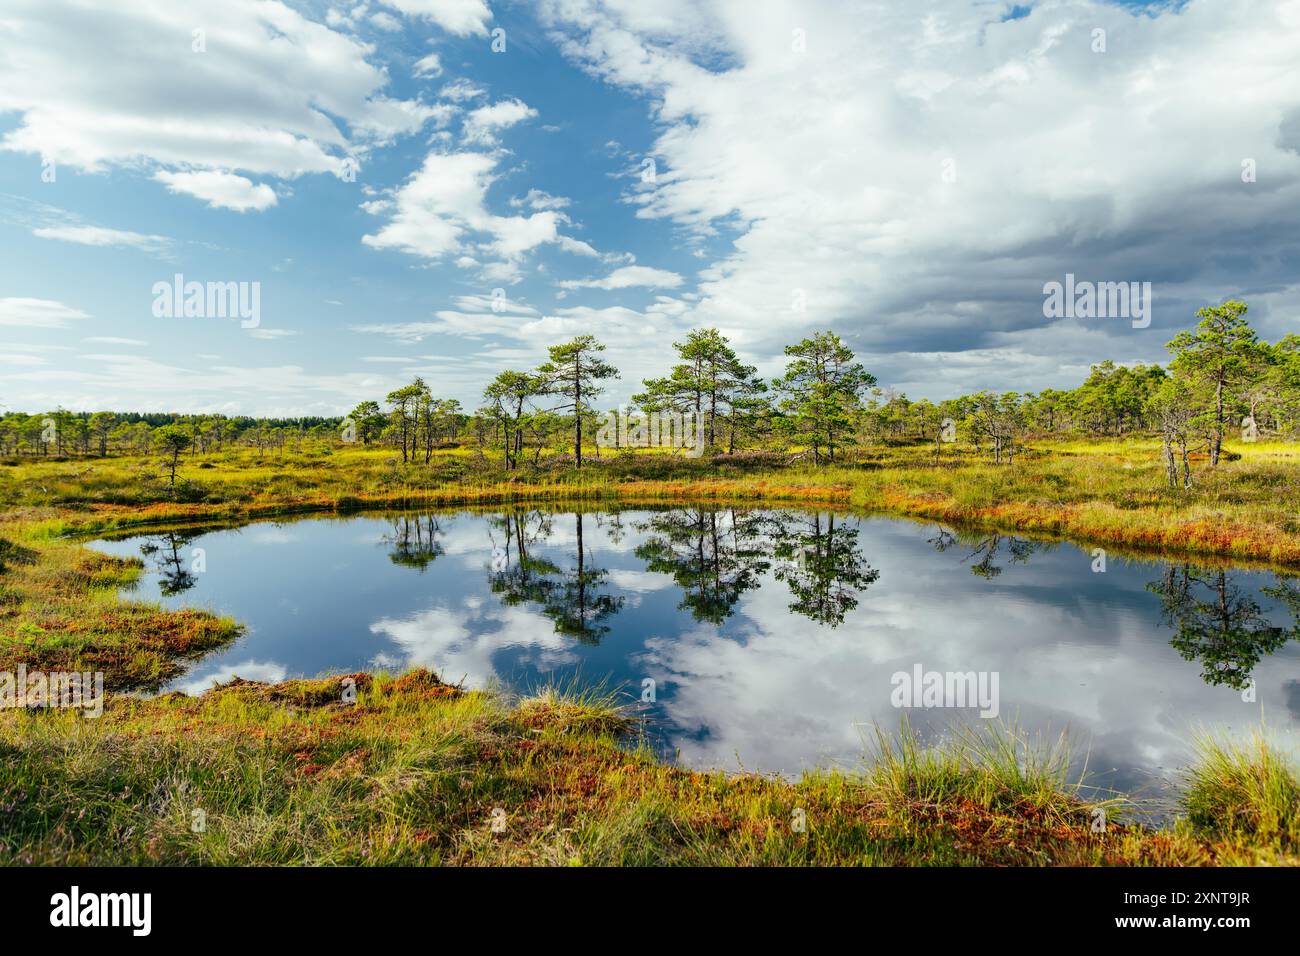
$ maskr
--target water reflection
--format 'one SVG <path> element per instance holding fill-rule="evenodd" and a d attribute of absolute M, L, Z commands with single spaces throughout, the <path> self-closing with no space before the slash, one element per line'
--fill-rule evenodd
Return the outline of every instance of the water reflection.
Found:
<path fill-rule="evenodd" d="M 160 592 L 164 596 L 174 596 L 190 589 L 197 583 L 194 561 L 196 557 L 188 552 L 189 543 L 204 532 L 198 531 L 181 532 L 177 531 L 169 531 L 147 537 L 140 546 L 140 554 L 151 563 L 158 576 Z"/>
<path fill-rule="evenodd" d="M 146 554 L 148 569 L 137 592 L 168 605 L 209 606 L 248 623 L 246 639 L 205 659 L 176 686 L 196 692 L 213 678 L 297 675 L 371 667 L 427 666 L 476 686 L 494 680 L 525 688 L 583 678 L 636 688 L 649 676 L 659 687 L 653 723 L 665 746 L 690 765 L 794 772 L 812 764 L 857 759 L 864 724 L 895 726 L 902 714 L 890 706 L 891 674 L 922 664 L 927 670 L 999 672 L 1003 714 L 1033 729 L 1074 731 L 1108 782 L 1125 789 L 1180 762 L 1194 726 L 1257 727 L 1262 707 L 1272 725 L 1295 731 L 1300 714 L 1300 582 L 1258 571 L 1112 558 L 1106 574 L 1092 574 L 1090 553 L 1073 545 L 825 512 L 696 506 L 599 513 L 532 509 L 310 520 L 232 530 L 158 534 L 96 545 L 119 554 Z M 909 713 L 915 726 L 937 732 L 964 715 L 950 710 Z M 206 552 L 206 572 L 194 570 L 194 548 Z"/>
<path fill-rule="evenodd" d="M 963 534 L 939 526 L 935 535 L 927 540 L 937 551 L 944 552 L 955 546 L 962 545 L 972 549 L 966 559 L 979 558 L 970 568 L 971 573 L 985 579 L 993 579 L 1002 573 L 1006 564 L 1024 564 L 1034 552 L 1051 550 L 1055 544 L 1048 542 L 1036 542 L 1013 535 L 1001 534 L 983 535 L 972 533 Z"/>
<path fill-rule="evenodd" d="M 769 549 L 762 535 L 765 520 L 760 515 L 734 509 L 710 510 L 695 508 L 656 513 L 636 526 L 650 535 L 634 552 L 651 571 L 669 574 L 684 594 L 677 608 L 689 611 L 696 621 L 719 624 L 729 617 L 742 594 L 760 584 L 760 574 L 770 568 Z"/>
<path fill-rule="evenodd" d="M 570 562 L 564 567 L 552 560 L 530 556 L 527 515 L 504 515 L 491 521 L 494 527 L 505 530 L 504 556 L 494 546 L 492 568 L 489 574 L 489 587 L 508 605 L 529 603 L 537 605 L 545 617 L 553 623 L 556 633 L 575 638 L 584 644 L 597 644 L 610 629 L 608 619 L 623 606 L 624 598 L 608 593 L 608 571 L 599 566 L 584 541 L 585 514 L 572 514 L 575 538 Z M 548 535 L 553 528 L 548 517 L 541 526 Z M 514 548 L 514 571 L 511 564 L 511 544 Z M 538 533 L 530 535 L 536 541 Z"/>
<path fill-rule="evenodd" d="M 1232 572 L 1200 568 L 1185 563 L 1180 565 L 1170 564 L 1160 578 L 1148 584 L 1148 589 L 1161 598 L 1163 622 L 1177 630 L 1170 643 L 1187 662 L 1200 662 L 1202 680 L 1211 685 L 1223 684 L 1239 690 L 1250 685 L 1252 671 L 1263 657 L 1272 654 L 1298 634 L 1297 626 L 1283 627 L 1272 622 L 1257 599 L 1237 581 Z M 1268 596 L 1290 608 L 1294 621 L 1300 621 L 1300 598 L 1294 580 L 1281 579 L 1275 586 L 1260 589 L 1260 594 Z"/>
<path fill-rule="evenodd" d="M 867 564 L 858 544 L 859 527 L 856 521 L 851 524 L 842 519 L 837 526 L 835 515 L 777 513 L 768 518 L 772 528 L 773 550 L 776 556 L 784 561 L 775 571 L 775 578 L 786 584 L 795 599 L 788 608 L 821 624 L 834 627 L 842 623 L 846 614 L 858 606 L 859 594 L 879 578 L 879 572 Z"/>
<path fill-rule="evenodd" d="M 401 515 L 391 519 L 392 531 L 383 538 L 389 549 L 389 558 L 394 564 L 423 570 L 445 552 L 440 540 L 443 533 L 438 515 Z"/>

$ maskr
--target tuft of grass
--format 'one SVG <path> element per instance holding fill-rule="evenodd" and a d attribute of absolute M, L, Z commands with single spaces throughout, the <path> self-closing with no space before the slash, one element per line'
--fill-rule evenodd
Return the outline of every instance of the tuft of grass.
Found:
<path fill-rule="evenodd" d="M 113 694 L 98 720 L 65 711 L 0 711 L 0 864 L 187 865 L 1184 865 L 1248 859 L 1296 863 L 1295 853 L 1253 845 L 1265 830 L 1247 828 L 1215 803 L 1201 808 L 1214 831 L 1186 825 L 1160 831 L 1114 821 L 1097 831 L 1095 810 L 1110 805 L 1086 800 L 1067 776 L 1066 742 L 1041 742 L 1005 726 L 953 737 L 925 748 L 906 725 L 894 736 L 877 729 L 874 758 L 857 772 L 818 771 L 794 781 L 766 775 L 693 772 L 663 763 L 636 739 L 637 724 L 609 693 L 572 695 L 554 686 L 518 701 L 448 685 L 426 670 L 400 675 L 345 675 L 272 684 L 236 680 L 193 698 L 177 693 L 147 700 Z M 355 681 L 355 704 L 339 693 L 347 676 Z"/>
<path fill-rule="evenodd" d="M 574 730 L 579 733 L 617 738 L 629 735 L 638 724 L 618 693 L 603 682 L 585 684 L 576 674 L 564 683 L 551 682 L 524 696 L 514 705 L 515 718 L 535 731 L 556 727 L 562 733 Z"/>
<path fill-rule="evenodd" d="M 927 747 L 905 719 L 898 733 L 887 733 L 878 725 L 874 727 L 868 778 L 872 784 L 901 802 L 913 799 L 932 804 L 954 799 L 969 800 L 989 809 L 1030 808 L 1057 821 L 1075 821 L 1099 808 L 1111 813 L 1123 805 L 1122 799 L 1084 799 L 1086 776 L 1071 781 L 1072 747 L 1066 733 L 1048 741 L 1031 735 L 1017 724 L 957 723 L 941 743 Z"/>
<path fill-rule="evenodd" d="M 1184 773 L 1186 783 L 1183 801 L 1189 824 L 1198 830 L 1232 842 L 1293 853 L 1300 848 L 1300 785 L 1295 768 L 1267 739 L 1261 730 L 1246 744 L 1227 743 L 1204 733 L 1195 740 L 1197 759 Z"/>

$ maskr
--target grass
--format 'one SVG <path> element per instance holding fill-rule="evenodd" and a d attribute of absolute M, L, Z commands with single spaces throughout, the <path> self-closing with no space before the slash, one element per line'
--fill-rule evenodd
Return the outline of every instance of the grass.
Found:
<path fill-rule="evenodd" d="M 241 863 L 1168 865 L 1297 862 L 1296 771 L 1260 740 L 1246 750 L 1205 742 L 1184 783 L 1183 815 L 1161 830 L 1127 822 L 1121 799 L 1098 799 L 1070 778 L 1064 742 L 1033 743 L 1013 728 L 957 736 L 939 748 L 925 747 L 907 730 L 878 734 L 858 773 L 813 772 L 795 783 L 763 776 L 696 773 L 665 765 L 637 741 L 635 722 L 600 694 L 551 687 L 523 701 L 445 685 L 423 671 L 399 677 L 358 675 L 359 702 L 341 703 L 336 678 L 271 685 L 236 682 L 194 699 L 177 694 L 146 700 L 112 692 L 104 717 L 90 721 L 68 711 L 0 712 L 0 860 L 24 863 Z M 510 476 L 463 450 L 440 452 L 429 465 L 402 465 L 387 451 L 353 448 L 261 458 L 239 450 L 185 461 L 175 492 L 159 481 L 156 462 L 132 458 L 0 462 L 0 669 L 102 670 L 111 691 L 162 686 L 192 659 L 237 637 L 239 624 L 201 611 L 170 611 L 118 597 L 142 566 L 81 548 L 77 537 L 155 525 L 209 524 L 307 512 L 541 501 L 807 503 L 1042 536 L 1067 536 L 1123 551 L 1157 550 L 1292 569 L 1300 566 L 1298 452 L 1291 445 L 1244 445 L 1217 470 L 1200 469 L 1192 491 L 1166 489 L 1153 442 L 1036 443 L 1009 468 L 948 450 L 937 468 L 927 446 L 880 447 L 835 467 L 787 466 L 761 455 L 689 460 L 656 453 L 607 456 L 578 473 L 562 462 Z M 207 815 L 201 833 L 191 827 L 196 809 Z"/>
<path fill-rule="evenodd" d="M 1234 444 L 1217 470 L 1200 465 L 1191 491 L 1165 488 L 1157 443 L 1140 439 L 1034 442 L 1011 466 L 991 464 L 968 450 L 949 450 L 936 468 L 930 446 L 880 446 L 838 466 L 782 465 L 776 457 L 761 455 L 690 459 L 655 452 L 606 454 L 579 472 L 562 462 L 510 475 L 463 449 L 438 452 L 430 464 L 402 465 L 388 450 L 353 448 L 262 457 L 245 450 L 203 456 L 182 466 L 182 484 L 175 496 L 157 476 L 156 464 L 141 458 L 19 461 L 0 467 L 0 507 L 26 509 L 49 535 L 105 532 L 154 523 L 239 520 L 312 511 L 502 503 L 553 499 L 637 502 L 673 500 L 829 504 L 983 528 L 1074 539 L 1111 548 L 1229 558 L 1294 569 L 1300 567 L 1300 449 L 1285 443 Z"/>
<path fill-rule="evenodd" d="M 20 663 L 43 671 L 98 671 L 104 673 L 106 688 L 156 688 L 182 672 L 186 663 L 234 639 L 241 632 L 238 623 L 200 610 L 166 611 L 159 606 L 120 600 L 118 590 L 130 586 L 143 569 L 139 559 L 123 560 L 50 538 L 21 513 L 0 516 L 0 551 L 6 555 L 0 575 L 0 671 L 15 671 Z"/>
<path fill-rule="evenodd" d="M 1205 735 L 1197 741 L 1199 759 L 1186 773 L 1186 807 L 1189 821 L 1195 826 L 1216 836 L 1245 846 L 1259 844 L 1281 848 L 1293 855 L 1300 852 L 1300 783 L 1293 768 L 1270 746 L 1262 733 L 1257 733 L 1253 740 L 1244 745 L 1220 741 Z"/>
<path fill-rule="evenodd" d="M 905 725 L 896 735 L 877 729 L 875 750 L 859 772 L 817 772 L 792 782 L 769 776 L 692 772 L 665 765 L 637 742 L 637 723 L 608 696 L 576 696 L 551 690 L 520 701 L 443 684 L 425 670 L 399 676 L 357 674 L 357 702 L 343 703 L 339 677 L 271 685 L 237 680 L 194 699 L 177 693 L 148 701 L 116 696 L 97 720 L 66 711 L 10 712 L 0 718 L 0 859 L 13 863 L 257 865 L 1189 865 L 1230 862 L 1296 863 L 1296 778 L 1267 748 L 1231 758 L 1231 780 L 1254 780 L 1266 766 L 1264 788 L 1227 782 L 1215 758 L 1193 771 L 1188 819 L 1159 832 L 1124 822 L 1122 802 L 1089 800 L 1067 776 L 1069 751 L 1060 740 L 1041 746 L 1013 728 L 993 728 L 926 749 Z"/>

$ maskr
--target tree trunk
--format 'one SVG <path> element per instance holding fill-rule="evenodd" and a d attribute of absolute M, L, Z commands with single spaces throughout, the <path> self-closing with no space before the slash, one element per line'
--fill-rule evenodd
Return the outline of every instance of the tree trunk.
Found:
<path fill-rule="evenodd" d="M 582 427 L 581 404 L 581 379 L 580 364 L 575 363 L 575 404 L 574 408 L 575 416 L 575 456 L 576 468 L 580 471 L 582 464 Z"/>
<path fill-rule="evenodd" d="M 1213 468 L 1219 463 L 1223 436 L 1224 408 L 1223 394 L 1224 380 L 1221 370 L 1216 383 L 1215 399 L 1216 403 L 1216 411 L 1215 430 L 1210 450 L 1210 464 Z"/>

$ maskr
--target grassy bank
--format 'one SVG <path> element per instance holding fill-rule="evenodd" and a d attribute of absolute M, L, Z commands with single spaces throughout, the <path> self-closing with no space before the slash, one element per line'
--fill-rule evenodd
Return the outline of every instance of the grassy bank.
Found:
<path fill-rule="evenodd" d="M 651 503 L 794 504 L 890 514 L 1034 536 L 1065 536 L 1125 553 L 1157 552 L 1270 566 L 1293 573 L 1300 564 L 1297 451 L 1290 445 L 1242 445 L 1240 457 L 1203 471 L 1191 492 L 1165 489 L 1155 447 L 1131 441 L 1036 445 L 1012 466 L 998 466 L 950 451 L 937 467 L 928 447 L 882 447 L 856 463 L 824 468 L 783 465 L 764 455 L 695 460 L 654 453 L 607 456 L 579 472 L 561 463 L 506 476 L 497 465 L 461 450 L 439 452 L 429 464 L 402 465 L 386 450 L 345 449 L 264 457 L 247 450 L 204 456 L 183 466 L 179 486 L 171 488 L 148 459 L 23 460 L 0 466 L 0 562 L 0 667 L 104 670 L 111 687 L 157 687 L 179 672 L 186 661 L 236 637 L 238 625 L 194 610 L 172 614 L 118 600 L 113 592 L 139 573 L 139 564 L 88 552 L 71 538 L 151 526 L 236 522 L 319 511 L 347 512 L 364 508 L 482 506 L 545 501 L 598 505 Z"/>
<path fill-rule="evenodd" d="M 939 751 L 924 751 L 909 734 L 882 737 L 860 773 L 818 773 L 792 783 L 769 777 L 693 773 L 664 765 L 635 743 L 636 725 L 609 700 L 547 694 L 517 702 L 447 686 L 425 671 L 398 677 L 356 675 L 357 703 L 343 703 L 340 677 L 272 685 L 236 682 L 194 699 L 177 694 L 149 701 L 116 698 L 98 720 L 67 712 L 6 713 L 0 721 L 0 858 L 18 863 L 227 864 L 632 864 L 1179 865 L 1298 862 L 1296 777 L 1267 752 L 1223 752 L 1199 770 L 1186 799 L 1193 812 L 1165 831 L 1124 824 L 1122 805 L 1088 803 L 1067 779 L 1063 749 L 1036 747 L 1004 730 L 960 739 Z"/>
<path fill-rule="evenodd" d="M 44 671 L 102 671 L 108 688 L 155 688 L 181 673 L 188 662 L 232 640 L 241 632 L 238 623 L 198 610 L 166 611 L 155 605 L 121 600 L 118 592 L 136 579 L 144 567 L 139 559 L 123 560 L 86 549 L 71 541 L 52 539 L 43 531 L 42 522 L 21 511 L 0 516 L 0 671 L 15 671 L 20 664 Z"/>
<path fill-rule="evenodd" d="M 814 774 L 796 783 L 761 777 L 690 773 L 663 765 L 635 745 L 635 726 L 606 701 L 547 697 L 518 703 L 450 687 L 417 672 L 400 679 L 357 677 L 362 699 L 354 706 L 338 701 L 338 680 L 226 686 L 195 700 L 175 694 L 147 702 L 114 693 L 104 717 L 91 721 L 67 712 L 0 712 L 0 857 L 15 862 L 385 863 L 680 863 L 1199 864 L 1297 862 L 1296 774 L 1265 747 L 1243 752 L 1208 744 L 1186 779 L 1182 819 L 1164 831 L 1124 824 L 1111 804 L 1103 832 L 1093 833 L 1096 807 L 1066 778 L 1062 759 L 1004 736 L 962 741 L 941 753 L 922 751 L 909 736 L 882 738 L 860 774 Z M 39 460 L 0 464 L 0 669 L 103 670 L 109 690 L 160 687 L 194 658 L 237 637 L 240 625 L 199 611 L 168 612 L 118 597 L 142 565 L 85 550 L 75 536 L 157 525 L 219 523 L 327 510 L 445 506 L 494 506 L 510 502 L 796 504 L 892 514 L 1034 535 L 1064 535 L 1114 548 L 1300 568 L 1300 469 L 1292 446 L 1252 445 L 1214 471 L 1202 470 L 1192 491 L 1165 489 L 1155 446 L 1132 441 L 1037 445 L 1008 468 L 951 453 L 936 467 L 926 447 L 883 448 L 840 466 L 816 469 L 757 456 L 693 461 L 654 453 L 608 457 L 578 472 L 562 463 L 511 475 L 463 450 L 440 452 L 429 465 L 401 465 L 386 451 L 358 449 L 261 457 L 243 450 L 185 462 L 174 490 L 147 459 Z M 190 828 L 195 809 L 208 814 L 204 832 Z M 797 810 L 808 823 L 801 833 L 791 825 Z M 491 829 L 498 808 L 507 827 Z"/>
<path fill-rule="evenodd" d="M 461 450 L 439 452 L 430 464 L 403 465 L 386 450 L 355 449 L 261 457 L 247 451 L 208 456 L 182 467 L 181 486 L 172 491 L 145 459 L 23 461 L 0 468 L 0 507 L 25 509 L 44 534 L 101 532 L 153 523 L 238 520 L 320 510 L 500 503 L 551 499 L 638 502 L 681 500 L 826 504 L 1006 531 L 1067 536 L 1089 543 L 1141 551 L 1222 556 L 1300 569 L 1300 450 L 1287 444 L 1241 444 L 1217 469 L 1199 468 L 1194 489 L 1167 489 L 1156 443 L 1139 440 L 1033 444 L 1013 465 L 994 465 L 967 452 L 948 451 L 937 466 L 928 446 L 883 447 L 861 455 L 856 462 L 826 468 L 782 464 L 766 455 L 694 460 L 657 453 L 606 455 L 579 472 L 561 463 L 506 475 L 498 465 Z"/>

